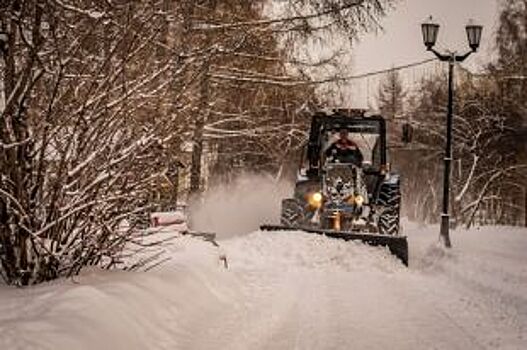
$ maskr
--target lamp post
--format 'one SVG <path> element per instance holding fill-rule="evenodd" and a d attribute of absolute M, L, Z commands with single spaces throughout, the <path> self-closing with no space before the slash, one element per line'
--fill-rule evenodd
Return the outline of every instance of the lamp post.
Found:
<path fill-rule="evenodd" d="M 449 231 L 450 218 L 449 209 L 450 180 L 451 170 L 451 163 L 453 158 L 452 151 L 452 131 L 453 109 L 453 89 L 454 65 L 458 62 L 462 62 L 469 56 L 478 49 L 480 42 L 483 26 L 472 24 L 472 20 L 465 28 L 470 49 L 466 54 L 459 55 L 455 52 L 448 52 L 444 55 L 433 48 L 436 42 L 439 29 L 439 25 L 433 21 L 431 16 L 426 22 L 421 25 L 423 40 L 427 50 L 432 52 L 441 61 L 448 62 L 449 66 L 448 83 L 448 101 L 446 131 L 446 141 L 444 159 L 443 197 L 440 232 L 440 237 L 447 248 L 451 247 Z"/>

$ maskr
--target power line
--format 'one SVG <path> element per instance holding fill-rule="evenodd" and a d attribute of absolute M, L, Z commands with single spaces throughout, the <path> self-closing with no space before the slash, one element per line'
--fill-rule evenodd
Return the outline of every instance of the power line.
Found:
<path fill-rule="evenodd" d="M 247 82 L 261 84 L 267 84 L 291 87 L 303 85 L 319 85 L 338 82 L 342 82 L 372 77 L 385 74 L 389 72 L 397 71 L 422 66 L 432 62 L 438 61 L 437 57 L 428 59 L 403 65 L 356 75 L 338 76 L 333 76 L 319 80 L 291 80 L 284 76 L 270 76 L 266 75 L 250 76 L 235 74 L 225 74 L 221 73 L 213 74 L 210 77 L 222 80 L 229 80 Z M 480 76 L 481 74 L 474 73 L 464 67 L 461 69 L 472 76 Z"/>
<path fill-rule="evenodd" d="M 340 80 L 352 80 L 359 79 L 367 77 L 379 75 L 394 71 L 398 71 L 423 65 L 435 61 L 437 61 L 437 58 L 431 58 L 425 60 L 404 65 L 389 68 L 381 70 L 365 73 L 363 74 L 346 76 L 339 79 Z"/>
<path fill-rule="evenodd" d="M 353 75 L 345 76 L 339 79 L 339 81 L 346 80 L 354 80 L 374 76 L 388 73 L 389 72 L 398 71 L 410 68 L 421 66 L 438 60 L 436 57 L 428 59 L 403 65 L 370 72 L 357 75 Z M 473 76 L 485 76 L 488 74 L 480 73 L 475 73 L 467 68 L 460 66 L 464 72 Z"/>

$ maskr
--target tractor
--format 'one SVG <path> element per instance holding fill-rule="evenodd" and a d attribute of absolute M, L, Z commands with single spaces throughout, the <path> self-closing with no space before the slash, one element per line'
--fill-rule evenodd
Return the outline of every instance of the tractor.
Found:
<path fill-rule="evenodd" d="M 408 265 L 408 247 L 406 237 L 401 234 L 400 217 L 401 194 L 400 189 L 400 176 L 391 171 L 387 153 L 386 124 L 385 119 L 378 115 L 367 116 L 364 110 L 337 110 L 330 113 L 316 113 L 312 118 L 309 139 L 302 155 L 293 196 L 282 200 L 280 225 L 262 225 L 261 230 L 299 230 L 347 240 L 359 240 L 371 245 L 385 246 L 406 265 Z"/>

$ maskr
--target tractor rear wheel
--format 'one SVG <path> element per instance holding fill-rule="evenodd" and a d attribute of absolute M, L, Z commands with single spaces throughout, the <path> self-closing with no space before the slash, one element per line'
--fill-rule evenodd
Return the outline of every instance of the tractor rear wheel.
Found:
<path fill-rule="evenodd" d="M 378 204 L 380 208 L 378 223 L 379 233 L 387 235 L 395 235 L 399 234 L 400 226 L 400 205 L 401 197 L 399 185 L 388 185 L 384 184 L 381 188 L 378 199 Z"/>

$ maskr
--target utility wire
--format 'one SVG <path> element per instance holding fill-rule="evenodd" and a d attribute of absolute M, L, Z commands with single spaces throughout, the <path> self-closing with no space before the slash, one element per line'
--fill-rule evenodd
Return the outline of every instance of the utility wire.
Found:
<path fill-rule="evenodd" d="M 338 80 L 352 80 L 379 75 L 394 71 L 398 71 L 410 68 L 421 66 L 439 60 L 436 58 L 431 58 L 424 60 L 420 61 L 403 65 L 370 72 L 357 75 L 353 75 L 345 76 Z M 478 77 L 479 76 L 485 76 L 488 74 L 482 73 L 475 73 L 468 69 L 460 65 L 461 70 L 466 73 L 472 76 Z M 525 79 L 525 77 L 521 76 L 520 77 L 516 77 L 516 79 Z"/>
<path fill-rule="evenodd" d="M 412 63 L 400 66 L 393 67 L 386 69 L 375 71 L 357 75 L 352 75 L 339 78 L 339 80 L 353 80 L 372 76 L 384 74 L 389 72 L 402 70 L 427 64 L 428 63 L 439 60 L 436 58 L 430 58 L 432 59 L 428 59 L 421 61 Z"/>
<path fill-rule="evenodd" d="M 313 80 L 290 80 L 286 77 L 282 76 L 278 77 L 272 76 L 243 76 L 238 74 L 234 75 L 230 74 L 212 74 L 211 77 L 222 80 L 229 80 L 242 81 L 256 83 L 286 86 L 313 85 L 318 85 L 338 82 L 342 82 L 366 78 L 385 74 L 389 72 L 398 71 L 425 65 L 432 62 L 438 62 L 437 57 L 428 59 L 403 65 L 356 75 L 338 76 L 333 76 L 325 79 L 312 81 Z M 462 71 L 475 77 L 484 76 L 484 74 L 478 74 L 472 72 L 466 68 L 462 67 Z"/>

